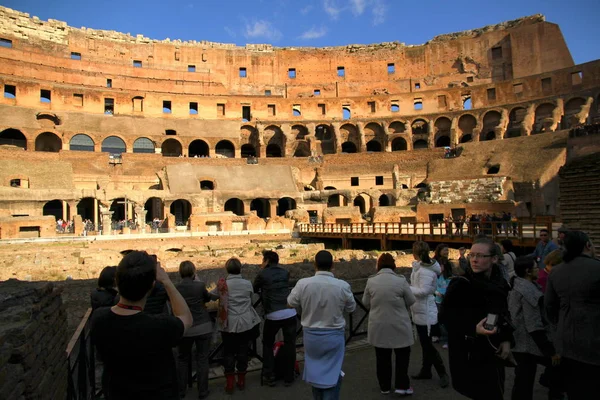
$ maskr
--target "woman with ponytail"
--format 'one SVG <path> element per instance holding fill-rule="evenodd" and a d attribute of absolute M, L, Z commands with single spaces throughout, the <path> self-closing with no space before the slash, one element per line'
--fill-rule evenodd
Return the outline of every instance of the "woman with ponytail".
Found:
<path fill-rule="evenodd" d="M 413 318 L 417 331 L 422 349 L 422 367 L 418 374 L 411 377 L 414 379 L 432 379 L 431 367 L 433 366 L 436 370 L 440 379 L 440 386 L 444 388 L 448 386 L 450 382 L 442 358 L 432 343 L 431 330 L 432 326 L 436 325 L 438 321 L 437 316 L 438 312 L 434 295 L 436 291 L 438 275 L 441 275 L 441 268 L 437 261 L 431 259 L 429 254 L 430 250 L 429 245 L 422 241 L 418 241 L 413 244 L 413 253 L 414 261 L 412 265 L 413 270 L 411 274 L 411 289 L 416 299 L 416 301 L 411 308 Z"/>

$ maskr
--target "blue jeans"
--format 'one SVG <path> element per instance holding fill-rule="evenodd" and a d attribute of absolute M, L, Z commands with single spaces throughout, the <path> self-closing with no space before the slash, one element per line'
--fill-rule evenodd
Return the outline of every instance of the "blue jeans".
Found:
<path fill-rule="evenodd" d="M 337 385 L 329 388 L 320 388 L 312 387 L 313 400 L 339 400 L 342 381 L 341 375 L 338 380 Z"/>

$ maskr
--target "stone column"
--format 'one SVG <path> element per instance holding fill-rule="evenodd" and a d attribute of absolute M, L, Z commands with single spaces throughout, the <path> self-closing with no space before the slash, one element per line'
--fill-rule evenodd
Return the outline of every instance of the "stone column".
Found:
<path fill-rule="evenodd" d="M 427 135 L 428 148 L 431 149 L 435 147 L 435 130 L 434 121 L 432 120 L 427 120 L 428 128 L 428 137 Z"/>
<path fill-rule="evenodd" d="M 561 97 L 556 100 L 556 106 L 553 112 L 552 116 L 553 120 L 552 124 L 550 128 L 550 131 L 554 132 L 555 131 L 560 127 L 560 123 L 563 115 L 564 115 L 564 101 Z"/>
<path fill-rule="evenodd" d="M 96 231 L 100 230 L 99 229 L 99 206 L 98 201 L 95 197 L 94 200 L 94 216 L 93 214 L 94 222 L 94 226 Z"/>
<path fill-rule="evenodd" d="M 335 152 L 336 154 L 340 154 L 342 149 L 342 145 L 340 133 L 340 128 L 341 124 L 338 122 L 336 122 L 331 124 L 333 131 L 335 139 L 335 145 L 336 147 Z"/>
<path fill-rule="evenodd" d="M 146 220 L 147 210 L 146 210 L 141 206 L 136 206 L 135 209 L 136 220 L 141 232 L 146 234 Z"/>
<path fill-rule="evenodd" d="M 278 200 L 276 199 L 269 199 L 270 214 L 270 218 L 272 218 L 277 216 L 277 212 Z"/>
<path fill-rule="evenodd" d="M 365 152 L 366 150 L 365 138 L 364 131 L 364 123 L 360 122 L 356 124 L 359 135 L 359 147 L 358 152 Z"/>
<path fill-rule="evenodd" d="M 69 220 L 68 211 L 68 204 L 67 202 L 63 200 L 62 203 L 62 217 L 63 221 L 67 221 Z"/>
<path fill-rule="evenodd" d="M 128 200 L 127 203 L 127 219 L 134 219 L 133 207 L 133 203 Z"/>
<path fill-rule="evenodd" d="M 389 139 L 389 128 L 385 121 L 380 121 L 380 125 L 381 125 L 384 132 L 384 138 L 385 142 L 383 147 L 385 152 L 391 152 L 392 150 L 391 142 Z"/>
<path fill-rule="evenodd" d="M 526 114 L 521 123 L 521 136 L 530 136 L 535 124 L 535 110 L 534 105 L 533 103 L 528 106 Z"/>
<path fill-rule="evenodd" d="M 264 142 L 264 126 L 259 125 L 258 124 L 256 128 L 258 132 L 258 144 L 259 148 L 257 149 L 258 151 L 258 157 L 261 158 L 266 158 L 266 146 Z"/>
<path fill-rule="evenodd" d="M 100 211 L 102 222 L 102 233 L 106 235 L 108 234 L 112 234 L 112 219 L 113 211 L 111 211 L 106 207 L 101 206 Z"/>
<path fill-rule="evenodd" d="M 404 123 L 406 130 L 405 129 L 407 144 L 407 152 L 408 150 L 412 150 L 414 149 L 413 142 L 414 141 L 413 138 L 412 127 L 410 123 L 406 122 L 404 122 Z"/>
<path fill-rule="evenodd" d="M 459 141 L 458 134 L 458 119 L 459 118 L 455 117 L 452 119 L 451 126 L 451 135 L 450 133 L 451 146 L 457 146 Z"/>

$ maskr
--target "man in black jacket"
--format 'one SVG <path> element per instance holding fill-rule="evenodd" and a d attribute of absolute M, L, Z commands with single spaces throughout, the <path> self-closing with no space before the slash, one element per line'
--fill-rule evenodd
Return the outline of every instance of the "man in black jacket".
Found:
<path fill-rule="evenodd" d="M 289 285 L 289 272 L 279 266 L 279 255 L 273 251 L 264 251 L 263 256 L 262 269 L 254 280 L 254 291 L 261 294 L 262 301 L 265 314 L 265 322 L 263 332 L 263 368 L 262 372 L 264 381 L 270 386 L 275 386 L 274 365 L 275 363 L 273 349 L 276 334 L 281 328 L 284 339 L 284 345 L 278 350 L 282 356 L 284 366 L 282 372 L 285 386 L 292 385 L 294 377 L 296 329 L 297 324 L 296 311 L 287 307 L 287 298 L 290 292 Z"/>

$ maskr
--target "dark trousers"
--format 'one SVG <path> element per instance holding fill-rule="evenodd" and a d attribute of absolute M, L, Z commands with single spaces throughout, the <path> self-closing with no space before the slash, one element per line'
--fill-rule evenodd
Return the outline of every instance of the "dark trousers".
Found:
<path fill-rule="evenodd" d="M 441 357 L 437 350 L 433 345 L 426 325 L 416 325 L 418 335 L 422 350 L 422 355 L 423 361 L 421 373 L 426 374 L 431 374 L 431 368 L 433 365 L 440 377 L 446 374 L 446 370 Z"/>
<path fill-rule="evenodd" d="M 525 353 L 521 353 L 515 352 L 514 357 L 518 364 L 515 370 L 515 378 L 511 396 L 511 400 L 531 400 L 533 397 L 533 390 L 537 369 L 537 364 L 547 366 L 545 373 L 549 386 L 550 393 L 550 398 L 560 398 L 561 393 L 564 391 L 562 383 L 564 378 L 558 367 L 552 367 L 550 359 L 545 357 L 537 356 Z"/>
<path fill-rule="evenodd" d="M 566 358 L 562 358 L 561 363 L 562 370 L 565 374 L 565 385 L 567 394 L 569 400 L 585 400 L 598 397 L 600 390 L 600 366 L 585 363 Z"/>
<path fill-rule="evenodd" d="M 263 367 L 262 374 L 265 376 L 274 376 L 274 366 L 275 362 L 273 348 L 277 332 L 281 329 L 284 337 L 284 344 L 279 350 L 282 357 L 284 366 L 283 371 L 277 371 L 282 373 L 285 382 L 292 382 L 294 379 L 294 372 L 296 357 L 296 338 L 297 318 L 295 316 L 282 320 L 271 320 L 267 319 L 264 324 L 262 341 L 263 347 Z"/>
<path fill-rule="evenodd" d="M 410 358 L 410 347 L 398 348 L 393 349 L 375 347 L 376 355 L 376 372 L 381 391 L 387 391 L 391 390 L 392 372 L 392 350 L 394 351 L 396 357 L 395 364 L 395 389 L 407 390 L 410 386 L 410 381 L 408 375 L 408 369 Z"/>
<path fill-rule="evenodd" d="M 207 334 L 191 337 L 183 337 L 178 346 L 178 370 L 179 394 L 185 396 L 187 386 L 189 373 L 188 369 L 191 359 L 192 346 L 195 344 L 196 348 L 195 356 L 197 384 L 199 395 L 204 395 L 208 393 L 209 357 L 209 352 L 212 335 L 212 332 Z"/>
<path fill-rule="evenodd" d="M 223 344 L 223 365 L 225 374 L 235 373 L 236 369 L 239 372 L 246 372 L 248 364 L 248 355 L 250 336 L 250 330 L 238 333 L 225 332 L 221 332 Z"/>

